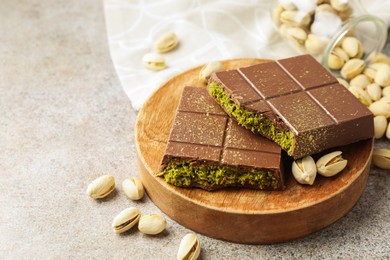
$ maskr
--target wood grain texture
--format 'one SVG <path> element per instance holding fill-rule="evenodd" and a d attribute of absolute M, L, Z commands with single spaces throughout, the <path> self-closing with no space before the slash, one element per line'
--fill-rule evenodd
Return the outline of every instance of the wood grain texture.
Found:
<path fill-rule="evenodd" d="M 353 207 L 360 197 L 365 187 L 367 181 L 373 146 L 372 140 L 363 141 L 350 145 L 338 148 L 343 151 L 343 157 L 349 161 L 345 170 L 337 176 L 330 178 L 318 176 L 313 186 L 303 186 L 295 182 L 287 170 L 286 191 L 268 191 L 242 190 L 234 189 L 209 192 L 199 189 L 179 188 L 166 183 L 163 179 L 155 176 L 161 161 L 182 89 L 186 86 L 206 87 L 197 79 L 201 67 L 197 67 L 176 76 L 165 83 L 151 95 L 138 114 L 135 132 L 139 174 L 149 196 L 160 209 L 173 219 L 184 226 L 195 231 L 214 238 L 240 243 L 257 244 L 266 244 L 286 241 L 308 235 L 333 223 L 343 216 Z M 224 60 L 225 68 L 235 68 L 263 62 L 267 60 L 249 59 Z M 289 162 L 287 169 L 291 168 Z"/>

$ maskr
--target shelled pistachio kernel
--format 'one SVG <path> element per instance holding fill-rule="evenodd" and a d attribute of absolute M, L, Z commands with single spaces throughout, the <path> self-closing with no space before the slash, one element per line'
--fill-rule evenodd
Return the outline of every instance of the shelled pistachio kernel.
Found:
<path fill-rule="evenodd" d="M 122 188 L 126 195 L 132 200 L 139 200 L 143 198 L 145 192 L 144 189 L 143 185 L 140 179 L 136 177 L 130 177 L 132 178 L 125 179 L 122 183 Z"/>
<path fill-rule="evenodd" d="M 347 61 L 341 69 L 340 74 L 341 72 L 342 77 L 348 80 L 350 80 L 358 75 L 363 71 L 365 67 L 365 63 L 363 60 L 359 59 L 351 59 Z"/>
<path fill-rule="evenodd" d="M 109 195 L 115 188 L 115 181 L 113 176 L 111 175 L 103 175 L 90 183 L 87 188 L 87 192 L 86 193 L 91 197 L 95 199 L 98 199 L 103 198 Z"/>
<path fill-rule="evenodd" d="M 200 253 L 200 249 L 201 249 L 199 240 L 195 234 L 189 233 L 184 236 L 181 241 L 177 254 L 177 259 L 180 260 L 195 260 L 199 257 Z"/>
<path fill-rule="evenodd" d="M 305 157 L 294 161 L 292 165 L 292 172 L 294 177 L 298 183 L 312 185 L 314 182 L 316 176 L 317 170 L 316 165 L 313 158 L 311 156 L 307 156 Z"/>
<path fill-rule="evenodd" d="M 387 125 L 387 120 L 385 116 L 379 115 L 374 117 L 374 124 L 375 138 L 378 139 L 382 138 L 384 135 L 386 131 Z"/>
<path fill-rule="evenodd" d="M 343 153 L 340 151 L 336 151 L 330 153 L 323 156 L 318 160 L 316 164 L 317 168 L 317 172 L 321 175 L 326 177 L 330 177 L 335 175 L 340 172 L 345 168 L 347 164 L 347 160 L 343 159 L 341 155 Z"/>
<path fill-rule="evenodd" d="M 139 221 L 138 226 L 139 231 L 145 234 L 151 235 L 155 235 L 160 233 L 165 229 L 167 224 L 165 218 L 162 216 L 156 213 L 152 213 L 152 214 L 145 215 L 141 217 Z"/>
<path fill-rule="evenodd" d="M 112 227 L 115 233 L 122 233 L 128 230 L 134 226 L 136 224 L 137 224 L 141 216 L 141 214 L 140 210 L 134 207 L 130 207 L 125 209 L 118 214 L 114 219 L 112 223 Z"/>
<path fill-rule="evenodd" d="M 175 48 L 178 44 L 178 37 L 172 32 L 168 32 L 164 34 L 157 40 L 155 44 L 155 48 L 157 52 L 162 53 L 168 52 Z"/>
<path fill-rule="evenodd" d="M 155 53 L 148 53 L 143 56 L 143 63 L 145 68 L 149 68 L 148 69 L 157 71 L 166 68 L 165 58 L 160 55 Z"/>
<path fill-rule="evenodd" d="M 199 80 L 204 83 L 208 83 L 207 82 L 210 77 L 212 73 L 220 71 L 223 69 L 222 63 L 218 61 L 213 61 L 203 66 L 199 74 Z"/>
<path fill-rule="evenodd" d="M 390 169 L 390 150 L 388 149 L 375 149 L 372 157 L 374 165 L 380 168 L 385 169 Z"/>

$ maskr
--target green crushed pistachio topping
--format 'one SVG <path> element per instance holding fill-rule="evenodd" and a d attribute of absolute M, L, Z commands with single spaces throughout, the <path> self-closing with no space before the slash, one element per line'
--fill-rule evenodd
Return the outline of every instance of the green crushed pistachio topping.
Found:
<path fill-rule="evenodd" d="M 208 90 L 211 95 L 221 104 L 227 113 L 235 118 L 240 125 L 253 132 L 257 132 L 267 137 L 281 146 L 281 148 L 287 151 L 288 155 L 291 156 L 294 149 L 293 135 L 291 131 L 286 131 L 276 128 L 272 121 L 263 115 L 252 112 L 240 106 L 234 102 L 224 90 L 221 86 L 214 82 L 213 82 L 208 85 Z"/>
<path fill-rule="evenodd" d="M 277 179 L 271 171 L 262 169 L 252 169 L 248 171 L 244 171 L 225 166 L 220 166 L 204 164 L 200 164 L 199 162 L 188 162 L 170 161 L 166 167 L 158 176 L 162 176 L 166 182 L 176 186 L 185 187 L 193 186 L 194 184 L 198 184 L 206 189 L 208 188 L 212 189 L 216 186 L 223 186 L 252 185 L 257 186 L 261 189 L 278 189 L 279 183 Z"/>

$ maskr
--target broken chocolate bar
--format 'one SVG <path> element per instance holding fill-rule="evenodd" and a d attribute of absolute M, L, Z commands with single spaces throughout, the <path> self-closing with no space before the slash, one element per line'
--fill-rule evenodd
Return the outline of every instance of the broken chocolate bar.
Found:
<path fill-rule="evenodd" d="M 363 105 L 324 68 L 311 55 L 303 55 L 295 57 L 274 61 L 237 69 L 213 73 L 209 81 L 208 91 L 229 115 L 235 119 L 240 125 L 254 132 L 259 133 L 280 145 L 288 154 L 296 159 L 319 152 L 332 147 L 346 145 L 360 140 L 372 138 L 374 134 L 372 113 Z"/>
<path fill-rule="evenodd" d="M 281 148 L 277 145 L 265 138 L 241 127 L 224 112 L 208 93 L 206 89 L 191 87 L 185 87 L 182 94 L 168 141 L 165 153 L 163 157 L 159 175 L 167 182 L 176 186 L 185 187 L 198 187 L 208 190 L 212 190 L 229 187 L 241 187 L 265 190 L 279 190 L 284 189 Z"/>

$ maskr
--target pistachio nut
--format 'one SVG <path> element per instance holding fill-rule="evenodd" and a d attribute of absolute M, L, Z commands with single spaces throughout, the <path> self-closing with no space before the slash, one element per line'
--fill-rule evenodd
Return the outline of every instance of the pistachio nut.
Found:
<path fill-rule="evenodd" d="M 138 226 L 139 231 L 145 234 L 151 235 L 155 235 L 160 233 L 165 229 L 167 224 L 165 218 L 162 216 L 156 213 L 152 213 L 152 214 L 145 215 L 141 217 L 139 221 Z"/>
<path fill-rule="evenodd" d="M 144 188 L 142 183 L 140 179 L 136 177 L 132 177 L 132 178 L 125 179 L 122 183 L 122 188 L 125 194 L 132 200 L 139 200 L 143 198 L 145 191 L 144 193 Z"/>
<path fill-rule="evenodd" d="M 296 10 L 297 8 L 295 4 L 294 5 L 293 1 L 289 0 L 283 0 L 285 1 L 280 1 L 282 7 L 286 10 Z"/>
<path fill-rule="evenodd" d="M 348 89 L 350 87 L 348 82 L 342 78 L 337 77 L 338 82 L 346 88 Z"/>
<path fill-rule="evenodd" d="M 207 83 L 207 81 L 210 77 L 212 73 L 220 71 L 223 69 L 222 63 L 218 61 L 214 61 L 204 65 L 199 74 L 199 80 L 204 83 Z"/>
<path fill-rule="evenodd" d="M 157 71 L 166 68 L 166 65 L 165 60 L 161 55 L 154 53 L 148 53 L 143 56 L 143 61 L 144 67 L 149 69 L 151 70 L 155 70 Z"/>
<path fill-rule="evenodd" d="M 367 92 L 360 88 L 355 86 L 351 86 L 348 90 L 358 99 L 359 99 L 360 102 L 366 106 L 370 106 L 372 103 L 372 101 L 370 97 Z"/>
<path fill-rule="evenodd" d="M 375 115 L 373 116 L 376 116 L 381 115 L 387 118 L 390 118 L 390 104 L 383 101 L 377 101 L 373 103 L 369 106 L 370 111 Z"/>
<path fill-rule="evenodd" d="M 345 62 L 349 60 L 349 55 L 340 47 L 335 47 L 332 51 L 332 53 L 336 54 L 338 56 Z"/>
<path fill-rule="evenodd" d="M 388 125 L 387 124 L 386 137 L 388 139 L 390 139 L 390 121 Z"/>
<path fill-rule="evenodd" d="M 373 101 L 377 101 L 381 98 L 382 94 L 382 91 L 380 86 L 376 83 L 373 83 L 368 85 L 366 90 L 368 94 Z"/>
<path fill-rule="evenodd" d="M 374 80 L 376 83 L 382 86 L 385 86 L 390 85 L 390 65 L 386 64 L 381 64 L 383 65 L 379 67 L 375 75 Z"/>
<path fill-rule="evenodd" d="M 350 7 L 347 8 L 347 9 L 343 11 L 339 11 L 337 14 L 342 20 L 343 21 L 347 21 L 345 20 L 350 19 L 353 12 L 353 9 Z M 353 28 L 349 30 L 346 35 L 349 36 L 353 36 L 355 32 L 355 28 Z"/>
<path fill-rule="evenodd" d="M 384 96 L 378 101 L 384 102 L 388 104 L 390 104 L 390 96 Z"/>
<path fill-rule="evenodd" d="M 282 12 L 286 10 L 283 8 L 284 7 L 280 5 L 276 7 L 272 10 L 272 19 L 275 25 L 280 26 L 281 24 L 281 22 L 280 17 Z"/>
<path fill-rule="evenodd" d="M 305 13 L 294 10 L 285 10 L 287 11 L 283 11 L 280 16 L 280 20 L 281 22 L 290 26 L 300 27 L 303 26 L 307 26 L 310 24 L 311 20 L 311 19 L 310 15 Z"/>
<path fill-rule="evenodd" d="M 321 54 L 325 48 L 327 43 L 325 40 L 313 34 L 308 34 L 307 39 L 305 42 L 305 47 L 308 52 L 309 53 L 313 55 Z"/>
<path fill-rule="evenodd" d="M 370 81 L 374 81 L 372 80 L 374 79 L 376 74 L 376 70 L 375 70 L 372 68 L 368 67 L 364 69 L 363 73 Z"/>
<path fill-rule="evenodd" d="M 301 28 L 297 27 L 291 27 L 286 29 L 286 37 L 296 44 L 299 45 L 304 45 L 306 38 L 307 40 L 307 35 L 306 31 Z"/>
<path fill-rule="evenodd" d="M 343 78 L 350 80 L 358 75 L 363 71 L 365 67 L 365 63 L 363 60 L 359 59 L 350 59 L 345 63 L 340 72 Z"/>
<path fill-rule="evenodd" d="M 345 52 L 352 58 L 361 58 L 363 54 L 362 44 L 359 40 L 354 37 L 350 37 L 352 36 L 348 37 L 345 37 L 342 42 L 342 45 L 341 45 Z"/>
<path fill-rule="evenodd" d="M 316 164 L 318 173 L 323 176 L 328 177 L 334 176 L 335 175 L 340 172 L 345 168 L 347 164 L 347 160 L 343 159 L 341 154 L 343 153 L 340 151 L 336 151 L 325 155 L 318 159 L 317 163 Z"/>
<path fill-rule="evenodd" d="M 375 149 L 373 153 L 372 160 L 373 158 L 374 165 L 380 168 L 385 169 L 390 169 L 390 150 L 388 149 Z"/>
<path fill-rule="evenodd" d="M 314 182 L 316 175 L 317 171 L 316 166 L 314 159 L 310 156 L 306 156 L 306 157 L 294 161 L 292 165 L 292 172 L 294 177 L 298 183 L 312 185 Z"/>
<path fill-rule="evenodd" d="M 382 95 L 385 96 L 390 96 L 390 86 L 387 86 L 383 88 L 382 91 Z"/>
<path fill-rule="evenodd" d="M 171 32 L 168 32 L 164 34 L 156 41 L 155 46 L 155 48 L 157 52 L 162 53 L 168 52 L 175 48 L 178 44 L 178 38 L 175 33 Z"/>
<path fill-rule="evenodd" d="M 338 11 L 342 11 L 341 12 L 345 11 L 349 8 L 348 1 L 342 0 L 330 0 L 330 3 L 333 8 Z"/>
<path fill-rule="evenodd" d="M 333 70 L 337 70 L 341 69 L 345 62 L 344 60 L 334 53 L 333 52 L 329 55 L 328 60 L 328 67 Z"/>
<path fill-rule="evenodd" d="M 195 234 L 189 233 L 184 236 L 181 241 L 177 254 L 177 259 L 180 260 L 195 260 L 199 257 L 200 251 L 200 242 Z"/>
<path fill-rule="evenodd" d="M 382 138 L 384 135 L 386 131 L 387 124 L 387 120 L 385 116 L 379 115 L 374 117 L 374 124 L 375 138 L 378 139 Z"/>
<path fill-rule="evenodd" d="M 363 75 L 365 74 L 360 74 L 358 75 L 352 79 L 351 80 L 349 83 L 351 86 L 361 87 L 360 88 L 364 89 L 371 83 L 367 76 Z"/>
<path fill-rule="evenodd" d="M 140 210 L 134 207 L 130 207 L 125 209 L 118 214 L 114 219 L 112 223 L 112 227 L 115 233 L 122 233 L 128 230 L 134 226 L 139 220 L 141 216 L 141 214 Z"/>
<path fill-rule="evenodd" d="M 385 63 L 390 65 L 390 57 L 383 53 L 377 52 L 373 52 L 368 56 L 367 60 L 371 63 Z"/>
<path fill-rule="evenodd" d="M 103 198 L 109 195 L 115 188 L 115 181 L 113 176 L 111 175 L 103 175 L 90 183 L 87 188 L 87 192 L 86 193 L 91 197 L 95 199 L 98 199 Z"/>

